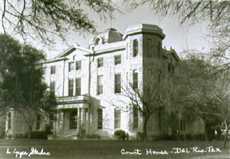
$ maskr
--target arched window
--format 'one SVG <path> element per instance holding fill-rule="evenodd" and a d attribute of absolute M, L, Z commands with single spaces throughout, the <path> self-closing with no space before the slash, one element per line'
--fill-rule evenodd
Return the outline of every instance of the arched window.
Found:
<path fill-rule="evenodd" d="M 138 53 L 138 40 L 136 38 L 133 42 L 133 57 L 136 57 Z"/>
<path fill-rule="evenodd" d="M 95 40 L 95 45 L 104 44 L 104 39 L 101 37 L 97 37 Z"/>
<path fill-rule="evenodd" d="M 95 45 L 98 45 L 100 41 L 100 38 L 96 38 L 95 43 Z"/>

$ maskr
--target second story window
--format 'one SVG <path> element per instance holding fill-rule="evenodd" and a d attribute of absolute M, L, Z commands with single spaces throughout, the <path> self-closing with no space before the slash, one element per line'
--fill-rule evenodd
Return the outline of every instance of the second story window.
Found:
<path fill-rule="evenodd" d="M 153 44 L 152 39 L 148 39 L 147 42 L 147 48 L 146 57 L 153 57 L 153 56 L 155 53 L 153 48 L 154 48 Z"/>
<path fill-rule="evenodd" d="M 81 61 L 76 61 L 76 70 L 81 70 Z"/>
<path fill-rule="evenodd" d="M 121 55 L 115 55 L 114 58 L 114 64 L 116 65 L 121 64 Z"/>
<path fill-rule="evenodd" d="M 51 81 L 50 84 L 50 90 L 51 92 L 55 92 L 55 81 Z"/>
<path fill-rule="evenodd" d="M 51 66 L 50 69 L 50 74 L 55 74 L 56 72 L 56 66 Z"/>
<path fill-rule="evenodd" d="M 134 69 L 133 74 L 133 87 L 134 91 L 136 89 L 138 89 L 138 74 Z"/>
<path fill-rule="evenodd" d="M 73 96 L 73 79 L 69 79 L 68 84 L 68 96 Z"/>
<path fill-rule="evenodd" d="M 133 42 L 133 57 L 136 57 L 138 54 L 138 40 L 136 38 Z"/>
<path fill-rule="evenodd" d="M 162 56 L 161 55 L 161 53 L 162 43 L 160 42 L 159 41 L 157 46 L 158 48 L 157 47 L 158 57 Z"/>
<path fill-rule="evenodd" d="M 69 70 L 69 72 L 73 70 L 74 70 L 74 63 L 73 62 L 69 62 L 68 68 Z"/>
<path fill-rule="evenodd" d="M 97 61 L 97 67 L 100 68 L 98 67 L 103 67 L 103 58 L 101 57 L 102 58 L 98 58 Z"/>
<path fill-rule="evenodd" d="M 114 93 L 121 93 L 121 74 L 115 74 L 114 85 Z"/>
<path fill-rule="evenodd" d="M 76 85 L 75 83 L 76 87 L 75 86 L 76 90 L 75 88 L 75 94 L 76 96 L 80 96 L 81 94 L 81 78 L 76 78 Z"/>
<path fill-rule="evenodd" d="M 103 76 L 102 75 L 98 75 L 97 78 L 97 95 L 99 95 L 103 93 L 103 82 L 102 79 L 103 81 Z"/>

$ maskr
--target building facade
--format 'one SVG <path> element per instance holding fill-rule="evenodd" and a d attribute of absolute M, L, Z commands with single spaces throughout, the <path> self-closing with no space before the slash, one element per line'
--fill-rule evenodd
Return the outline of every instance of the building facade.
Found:
<path fill-rule="evenodd" d="M 162 70 L 165 77 L 169 77 L 174 70 L 179 58 L 173 49 L 169 50 L 162 48 L 162 41 L 165 36 L 161 28 L 155 25 L 145 24 L 139 24 L 139 25 L 128 27 L 123 35 L 115 29 L 111 28 L 97 35 L 92 41 L 89 48 L 83 48 L 78 46 L 74 46 L 68 50 L 52 59 L 47 60 L 43 65 L 44 69 L 44 79 L 50 90 L 54 92 L 57 98 L 58 105 L 55 109 L 55 113 L 52 122 L 52 131 L 55 136 L 66 138 L 73 138 L 79 135 L 98 135 L 104 138 L 111 138 L 116 130 L 123 130 L 132 137 L 136 137 L 138 133 L 142 132 L 143 128 L 143 119 L 139 111 L 130 106 L 131 100 L 124 94 L 130 89 L 137 89 L 144 93 L 147 88 L 146 83 L 152 73 L 148 71 L 157 65 Z M 161 122 L 161 118 L 156 115 L 151 118 L 148 127 L 148 136 L 159 136 L 163 131 L 159 131 L 164 123 Z M 200 133 L 204 130 L 197 129 L 194 133 Z M 9 119 L 7 123 L 6 130 L 9 126 Z"/>
<path fill-rule="evenodd" d="M 147 76 L 144 72 L 153 60 L 159 58 L 160 56 L 165 57 L 161 62 L 168 63 L 172 63 L 177 62 L 179 58 L 174 51 L 168 51 L 162 48 L 162 41 L 165 36 L 161 29 L 157 25 L 142 24 L 127 28 L 124 35 L 123 35 L 115 29 L 111 28 L 101 33 L 94 38 L 88 49 L 76 46 L 70 49 L 53 59 L 47 61 L 44 66 L 45 72 L 45 79 L 51 90 L 55 92 L 58 100 L 57 113 L 54 129 L 56 135 L 70 137 L 82 132 L 89 134 L 98 134 L 103 137 L 111 137 L 115 131 L 121 129 L 133 136 L 142 131 L 142 121 L 140 113 L 130 108 L 130 101 L 124 95 L 125 90 L 130 84 L 139 89 L 144 91 L 143 82 Z"/>

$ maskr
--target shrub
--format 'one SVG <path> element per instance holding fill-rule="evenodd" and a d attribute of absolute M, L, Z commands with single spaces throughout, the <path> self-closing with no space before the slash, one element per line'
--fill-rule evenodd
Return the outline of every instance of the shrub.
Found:
<path fill-rule="evenodd" d="M 143 140 L 144 138 L 144 133 L 142 132 L 137 132 L 137 136 L 136 134 L 137 140 Z"/>
<path fill-rule="evenodd" d="M 85 138 L 86 136 L 86 130 L 82 128 L 81 128 L 78 133 L 77 136 L 79 138 Z"/>
<path fill-rule="evenodd" d="M 17 137 L 18 139 L 21 138 L 26 138 L 26 134 L 16 134 L 14 135 L 16 139 Z"/>
<path fill-rule="evenodd" d="M 128 133 L 127 133 L 123 130 L 117 130 L 114 132 L 114 136 L 118 139 L 120 140 L 124 140 L 127 139 L 127 141 L 129 137 Z"/>
<path fill-rule="evenodd" d="M 31 138 L 38 139 L 47 139 L 48 135 L 49 134 L 45 131 L 33 131 L 31 134 Z"/>
<path fill-rule="evenodd" d="M 51 135 L 52 133 L 51 125 L 47 124 L 45 126 L 45 132 L 48 134 L 46 135 Z"/>
<path fill-rule="evenodd" d="M 100 135 L 96 134 L 90 134 L 86 135 L 86 138 L 91 139 L 100 139 L 101 138 Z"/>

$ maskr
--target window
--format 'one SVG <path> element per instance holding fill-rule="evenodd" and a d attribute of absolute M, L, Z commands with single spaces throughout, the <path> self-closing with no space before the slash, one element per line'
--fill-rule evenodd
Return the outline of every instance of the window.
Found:
<path fill-rule="evenodd" d="M 114 89 L 115 87 L 114 92 L 117 93 L 121 93 L 121 74 L 115 74 L 115 78 L 114 85 L 115 83 Z"/>
<path fill-rule="evenodd" d="M 76 61 L 76 70 L 81 70 L 81 61 Z"/>
<path fill-rule="evenodd" d="M 99 108 L 97 114 L 98 112 L 98 129 L 102 129 L 103 127 L 103 110 Z"/>
<path fill-rule="evenodd" d="M 138 110 L 135 106 L 133 109 L 133 129 L 137 129 L 138 127 Z"/>
<path fill-rule="evenodd" d="M 55 92 L 55 81 L 51 81 L 50 84 L 50 90 L 51 92 Z"/>
<path fill-rule="evenodd" d="M 103 67 L 103 58 L 98 58 L 97 61 L 97 67 L 100 68 L 98 67 Z"/>
<path fill-rule="evenodd" d="M 73 62 L 69 62 L 69 72 L 73 70 L 74 70 L 74 63 Z"/>
<path fill-rule="evenodd" d="M 98 45 L 100 41 L 100 38 L 96 38 L 95 43 L 95 45 Z"/>
<path fill-rule="evenodd" d="M 56 119 L 56 115 L 53 113 L 52 112 L 49 116 L 49 124 L 52 131 L 54 128 L 54 123 Z"/>
<path fill-rule="evenodd" d="M 98 75 L 97 78 L 97 95 L 99 95 L 103 93 L 103 82 L 102 79 L 103 81 L 103 76 L 102 75 Z"/>
<path fill-rule="evenodd" d="M 69 79 L 68 84 L 68 96 L 73 96 L 73 79 Z"/>
<path fill-rule="evenodd" d="M 175 71 L 175 69 L 172 63 L 168 63 L 168 72 L 170 73 L 174 73 Z"/>
<path fill-rule="evenodd" d="M 114 112 L 114 127 L 115 129 L 120 128 L 121 112 L 122 111 L 115 109 Z"/>
<path fill-rule="evenodd" d="M 158 42 L 158 47 L 157 45 L 158 49 L 157 47 L 158 57 L 160 57 L 161 56 L 161 52 L 162 44 L 161 42 Z"/>
<path fill-rule="evenodd" d="M 56 72 L 56 66 L 51 66 L 50 69 L 50 74 L 55 74 Z"/>
<path fill-rule="evenodd" d="M 136 38 L 133 42 L 133 57 L 136 57 L 138 53 L 138 40 Z"/>
<path fill-rule="evenodd" d="M 89 116 L 88 113 L 89 115 L 88 110 L 89 112 L 88 108 L 85 108 L 84 120 L 87 121 L 89 120 Z"/>
<path fill-rule="evenodd" d="M 114 56 L 114 64 L 116 65 L 121 64 L 121 55 L 118 55 Z"/>
<path fill-rule="evenodd" d="M 11 129 L 11 112 L 9 112 L 8 115 L 8 123 L 7 126 L 8 124 L 8 129 Z"/>
<path fill-rule="evenodd" d="M 75 89 L 76 87 L 75 92 L 76 90 L 75 94 L 76 96 L 80 96 L 81 94 L 81 78 L 76 78 L 76 85 Z"/>
<path fill-rule="evenodd" d="M 36 124 L 36 130 L 40 130 L 41 120 L 41 115 L 37 115 Z"/>
<path fill-rule="evenodd" d="M 146 57 L 153 57 L 154 53 L 153 50 L 154 46 L 152 46 L 152 39 L 148 39 L 147 42 L 147 53 Z"/>
<path fill-rule="evenodd" d="M 46 69 L 46 67 L 42 67 L 42 70 L 45 75 L 46 72 L 47 67 Z M 51 74 L 51 71 L 50 72 Z"/>
<path fill-rule="evenodd" d="M 138 89 L 138 74 L 134 69 L 133 74 L 133 89 Z"/>
<path fill-rule="evenodd" d="M 76 129 L 77 127 L 78 116 L 77 115 L 77 110 L 73 110 L 75 111 L 71 111 L 69 115 L 69 128 L 72 129 Z"/>

